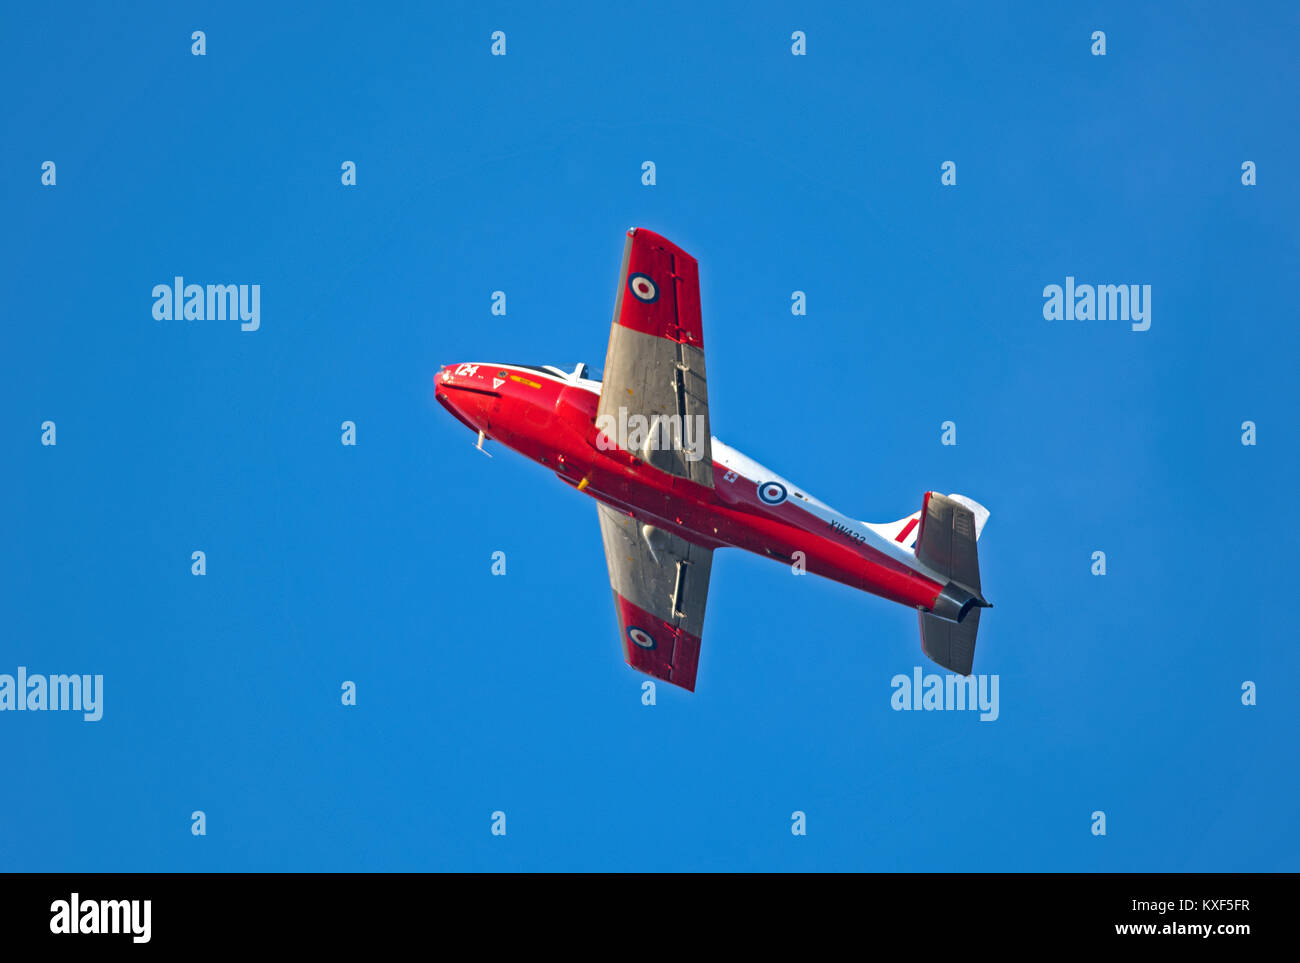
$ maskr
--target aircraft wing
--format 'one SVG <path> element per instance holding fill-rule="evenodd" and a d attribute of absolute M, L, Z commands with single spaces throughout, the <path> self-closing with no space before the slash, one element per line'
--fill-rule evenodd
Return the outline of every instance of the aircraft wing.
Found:
<path fill-rule="evenodd" d="M 671 242 L 652 232 L 635 228 L 628 231 L 596 422 L 607 436 L 648 463 L 678 477 L 714 487 L 702 331 L 698 266 L 696 260 Z M 619 438 L 605 426 L 619 425 Z"/>
<path fill-rule="evenodd" d="M 713 550 L 693 544 L 669 532 L 646 525 L 603 503 L 597 503 L 599 518 L 620 627 L 625 660 L 633 668 L 694 692 Z"/>

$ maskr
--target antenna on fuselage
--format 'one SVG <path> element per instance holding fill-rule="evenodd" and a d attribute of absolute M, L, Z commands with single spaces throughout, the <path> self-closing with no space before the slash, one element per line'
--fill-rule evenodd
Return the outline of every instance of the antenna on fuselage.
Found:
<path fill-rule="evenodd" d="M 483 446 L 487 437 L 485 431 L 479 429 L 476 449 L 491 458 L 492 457 L 491 453 L 486 451 Z"/>

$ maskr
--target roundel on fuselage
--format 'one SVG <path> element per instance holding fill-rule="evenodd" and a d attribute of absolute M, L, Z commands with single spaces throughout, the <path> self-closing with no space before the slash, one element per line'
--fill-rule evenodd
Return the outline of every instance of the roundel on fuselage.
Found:
<path fill-rule="evenodd" d="M 628 280 L 628 287 L 635 298 L 646 303 L 652 303 L 658 300 L 659 294 L 658 287 L 650 277 L 642 273 L 630 273 Z"/>
<path fill-rule="evenodd" d="M 785 486 L 778 482 L 769 481 L 760 483 L 757 488 L 757 494 L 761 501 L 769 505 L 779 505 L 789 497 Z"/>
<path fill-rule="evenodd" d="M 646 649 L 653 649 L 656 643 L 652 636 L 644 630 L 638 627 L 632 626 L 627 629 L 627 633 L 630 640 L 639 647 Z"/>

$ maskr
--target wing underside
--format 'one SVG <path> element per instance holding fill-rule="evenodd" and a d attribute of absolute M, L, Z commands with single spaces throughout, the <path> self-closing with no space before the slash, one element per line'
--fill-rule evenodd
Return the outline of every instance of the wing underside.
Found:
<path fill-rule="evenodd" d="M 713 551 L 694 544 L 668 532 L 643 523 L 603 503 L 598 503 L 599 518 L 620 627 L 625 659 L 631 667 L 694 692 Z"/>
<path fill-rule="evenodd" d="M 598 412 L 603 424 L 634 425 L 619 436 L 632 441 L 626 447 L 647 462 L 671 474 L 713 487 L 712 463 L 697 261 L 661 236 L 642 229 L 632 229 L 626 242 Z"/>

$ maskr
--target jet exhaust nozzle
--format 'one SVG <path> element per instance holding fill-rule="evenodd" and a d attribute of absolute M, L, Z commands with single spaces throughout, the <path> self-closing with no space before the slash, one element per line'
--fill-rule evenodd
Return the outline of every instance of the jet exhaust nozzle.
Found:
<path fill-rule="evenodd" d="M 933 605 L 931 611 L 935 616 L 957 624 L 964 620 L 972 608 L 992 606 L 980 596 L 955 581 L 949 581 L 940 592 Z"/>

